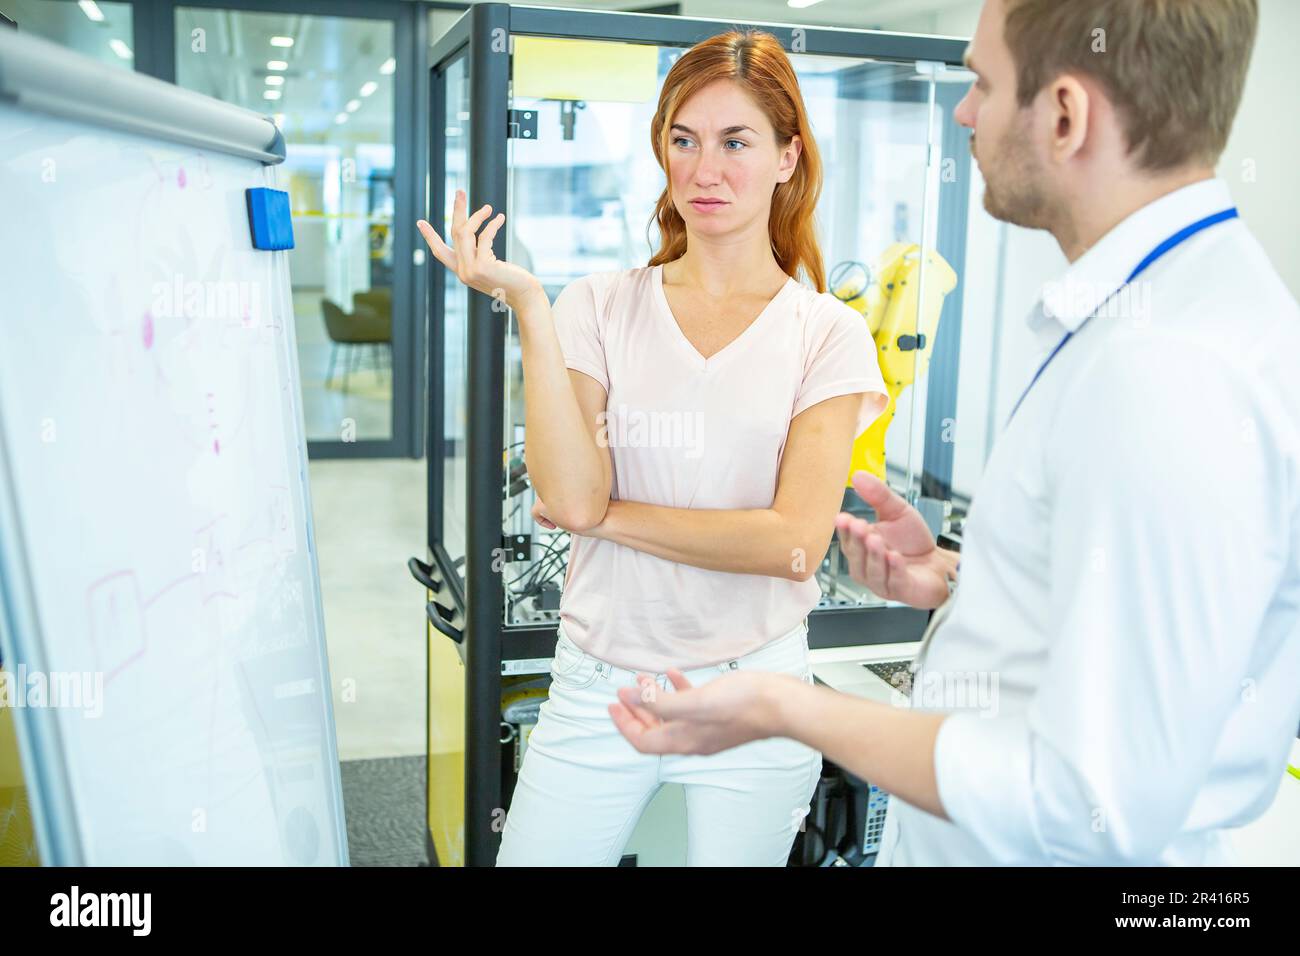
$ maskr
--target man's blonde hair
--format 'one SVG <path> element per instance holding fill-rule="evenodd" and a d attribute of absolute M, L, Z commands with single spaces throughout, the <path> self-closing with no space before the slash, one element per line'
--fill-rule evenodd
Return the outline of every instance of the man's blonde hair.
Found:
<path fill-rule="evenodd" d="M 1195 164 L 1215 165 L 1225 147 L 1241 97 L 1258 23 L 1258 0 L 1005 0 L 1004 38 L 1016 64 L 1018 100 L 1022 107 L 1029 105 L 1044 86 L 1063 73 L 1081 73 L 1101 83 L 1119 115 L 1129 147 L 1140 169 L 1163 171 Z"/>

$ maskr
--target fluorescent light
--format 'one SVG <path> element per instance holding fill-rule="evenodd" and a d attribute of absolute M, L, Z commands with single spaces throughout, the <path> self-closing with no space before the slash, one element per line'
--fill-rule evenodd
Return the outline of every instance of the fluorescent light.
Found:
<path fill-rule="evenodd" d="M 807 8 L 821 1 L 819 0 L 787 0 L 787 5 L 792 8 L 797 9 Z"/>
<path fill-rule="evenodd" d="M 355 112 L 360 107 L 361 103 L 359 99 L 352 99 L 346 105 L 346 111 L 350 113 Z"/>
<path fill-rule="evenodd" d="M 335 124 L 342 124 L 348 121 L 348 114 L 344 112 L 341 112 L 336 115 L 335 120 Z"/>
<path fill-rule="evenodd" d="M 264 99 L 269 100 L 279 100 L 282 94 L 280 90 L 276 89 L 266 89 L 263 94 Z"/>
<path fill-rule="evenodd" d="M 292 47 L 294 44 L 294 40 L 292 37 L 284 36 L 272 36 L 270 39 L 270 45 L 278 47 Z"/>
<path fill-rule="evenodd" d="M 360 95 L 363 97 L 367 97 L 374 93 L 378 89 L 378 84 L 374 81 L 367 81 L 360 89 Z"/>
<path fill-rule="evenodd" d="M 133 59 L 133 53 L 126 43 L 119 39 L 114 38 L 109 41 L 109 46 L 116 55 L 125 60 Z"/>
<path fill-rule="evenodd" d="M 379 72 L 384 75 L 390 75 L 394 73 L 395 69 L 395 58 L 390 57 L 379 67 Z"/>
<path fill-rule="evenodd" d="M 285 77 L 278 75 L 267 75 L 264 80 L 268 86 L 282 86 L 285 81 Z"/>
<path fill-rule="evenodd" d="M 287 62 L 280 60 L 267 61 L 266 68 L 270 71 L 283 71 L 287 70 Z"/>
<path fill-rule="evenodd" d="M 105 18 L 104 15 L 94 0 L 79 0 L 78 4 L 81 9 L 90 20 L 94 22 L 103 22 Z"/>

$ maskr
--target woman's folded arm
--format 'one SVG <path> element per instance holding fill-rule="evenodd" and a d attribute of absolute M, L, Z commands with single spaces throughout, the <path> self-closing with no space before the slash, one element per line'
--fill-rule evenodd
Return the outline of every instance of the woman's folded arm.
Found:
<path fill-rule="evenodd" d="M 612 472 L 609 449 L 597 443 L 601 415 L 606 405 L 606 391 L 598 381 L 583 373 L 567 369 L 549 304 L 541 301 L 517 312 L 523 360 L 525 415 L 525 458 L 531 482 L 554 522 L 567 529 L 581 533 L 601 523 L 610 497 Z"/>
<path fill-rule="evenodd" d="M 811 579 L 825 554 L 842 501 L 861 396 L 860 392 L 830 398 L 805 410 L 791 421 L 772 507 L 757 509 L 684 509 L 623 500 L 610 501 L 602 521 L 587 532 L 588 536 L 611 540 L 664 559 L 712 570 L 759 574 L 799 581 Z M 553 516 L 551 502 L 543 496 L 548 514 Z"/>

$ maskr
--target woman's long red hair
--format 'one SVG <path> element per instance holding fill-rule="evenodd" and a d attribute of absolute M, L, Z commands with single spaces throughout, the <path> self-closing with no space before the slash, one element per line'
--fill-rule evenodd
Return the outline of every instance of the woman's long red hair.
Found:
<path fill-rule="evenodd" d="M 785 148 L 798 133 L 803 149 L 791 179 L 775 187 L 769 219 L 769 231 L 773 252 L 783 272 L 797 279 L 800 266 L 816 291 L 826 292 L 825 270 L 813 219 L 822 184 L 822 166 L 794 69 L 775 35 L 752 29 L 720 34 L 694 45 L 675 62 L 666 77 L 650 132 L 654 153 L 669 183 L 667 157 L 672 123 L 678 110 L 693 94 L 718 79 L 729 79 L 739 84 L 761 108 L 773 126 L 779 147 Z M 656 203 L 653 220 L 658 222 L 661 240 L 660 248 L 647 263 L 650 267 L 675 260 L 685 252 L 687 243 L 686 227 L 671 198 L 668 184 Z"/>

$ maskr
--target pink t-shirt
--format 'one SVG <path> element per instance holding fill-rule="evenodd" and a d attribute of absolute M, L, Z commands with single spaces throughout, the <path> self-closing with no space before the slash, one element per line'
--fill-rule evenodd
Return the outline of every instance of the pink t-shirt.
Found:
<path fill-rule="evenodd" d="M 808 407 L 836 396 L 863 392 L 856 435 L 865 430 L 884 408 L 887 394 L 864 317 L 829 293 L 818 293 L 792 278 L 742 334 L 706 361 L 681 332 L 663 290 L 661 265 L 591 274 L 567 285 L 552 307 L 566 365 L 597 380 L 608 391 L 604 425 L 612 462 L 612 498 L 684 509 L 759 509 L 772 507 L 790 421 Z M 612 542 L 574 535 L 559 615 L 565 635 L 589 654 L 618 666 L 655 672 L 717 663 L 744 655 L 791 631 L 820 600 L 817 580 L 800 582 L 771 576 L 708 570 L 668 560 Z M 809 567 L 825 555 L 809 555 Z"/>

